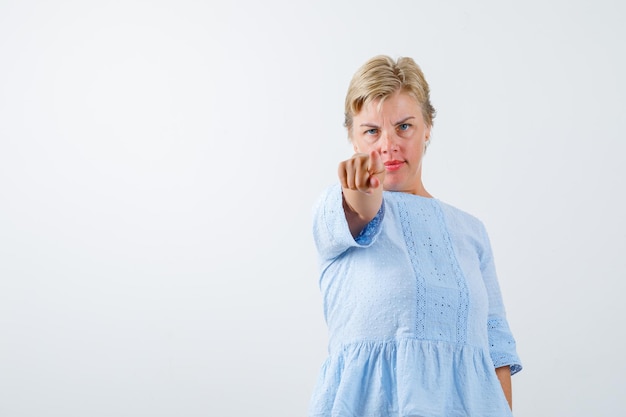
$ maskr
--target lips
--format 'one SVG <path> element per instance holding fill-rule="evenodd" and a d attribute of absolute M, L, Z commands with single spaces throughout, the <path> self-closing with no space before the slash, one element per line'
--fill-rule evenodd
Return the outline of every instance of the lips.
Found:
<path fill-rule="evenodd" d="M 400 169 L 403 166 L 404 162 L 402 161 L 396 160 L 392 160 L 384 163 L 386 171 L 396 171 Z"/>

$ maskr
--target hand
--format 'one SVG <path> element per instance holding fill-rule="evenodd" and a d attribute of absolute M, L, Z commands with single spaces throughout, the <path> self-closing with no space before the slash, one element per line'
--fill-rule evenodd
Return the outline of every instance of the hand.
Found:
<path fill-rule="evenodd" d="M 338 174 L 343 189 L 353 190 L 368 194 L 382 185 L 385 177 L 385 168 L 379 153 L 372 150 L 369 154 L 361 153 L 357 153 L 347 160 L 339 163 Z"/>

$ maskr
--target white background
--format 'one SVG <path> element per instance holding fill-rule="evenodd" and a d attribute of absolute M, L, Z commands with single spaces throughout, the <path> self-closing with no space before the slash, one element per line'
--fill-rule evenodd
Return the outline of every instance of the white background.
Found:
<path fill-rule="evenodd" d="M 344 95 L 353 72 L 375 54 L 412 56 L 424 69 L 438 114 L 425 164 L 424 181 L 432 195 L 481 217 L 490 232 L 509 318 L 525 369 L 513 378 L 516 417 L 616 415 L 623 409 L 624 341 L 626 246 L 624 179 L 626 69 L 624 8 L 619 1 L 476 1 L 472 2 L 360 1 L 26 1 L 0 1 L 0 417 L 199 416 L 304 416 L 318 370 L 327 352 L 309 210 L 321 189 L 335 181 L 336 163 L 352 154 L 342 127 Z"/>

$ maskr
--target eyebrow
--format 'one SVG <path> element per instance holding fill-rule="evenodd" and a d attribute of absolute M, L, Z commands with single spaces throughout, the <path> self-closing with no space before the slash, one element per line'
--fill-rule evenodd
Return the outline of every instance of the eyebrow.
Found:
<path fill-rule="evenodd" d="M 411 119 L 413 119 L 416 117 L 414 116 L 408 116 L 394 123 L 393 125 L 396 126 L 404 123 Z M 358 126 L 362 127 L 379 128 L 379 126 L 373 123 L 363 123 Z"/>
<path fill-rule="evenodd" d="M 393 124 L 396 125 L 402 124 L 404 123 L 411 119 L 413 119 L 416 117 L 414 116 L 408 116 Z"/>

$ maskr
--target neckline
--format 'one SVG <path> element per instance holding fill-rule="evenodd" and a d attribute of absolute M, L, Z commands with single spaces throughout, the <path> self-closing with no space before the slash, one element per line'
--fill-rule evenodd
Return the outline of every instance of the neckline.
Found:
<path fill-rule="evenodd" d="M 437 201 L 439 200 L 434 196 L 429 197 L 402 191 L 384 190 L 383 193 L 387 193 L 389 194 L 406 196 L 408 198 L 414 197 L 418 199 Z"/>

